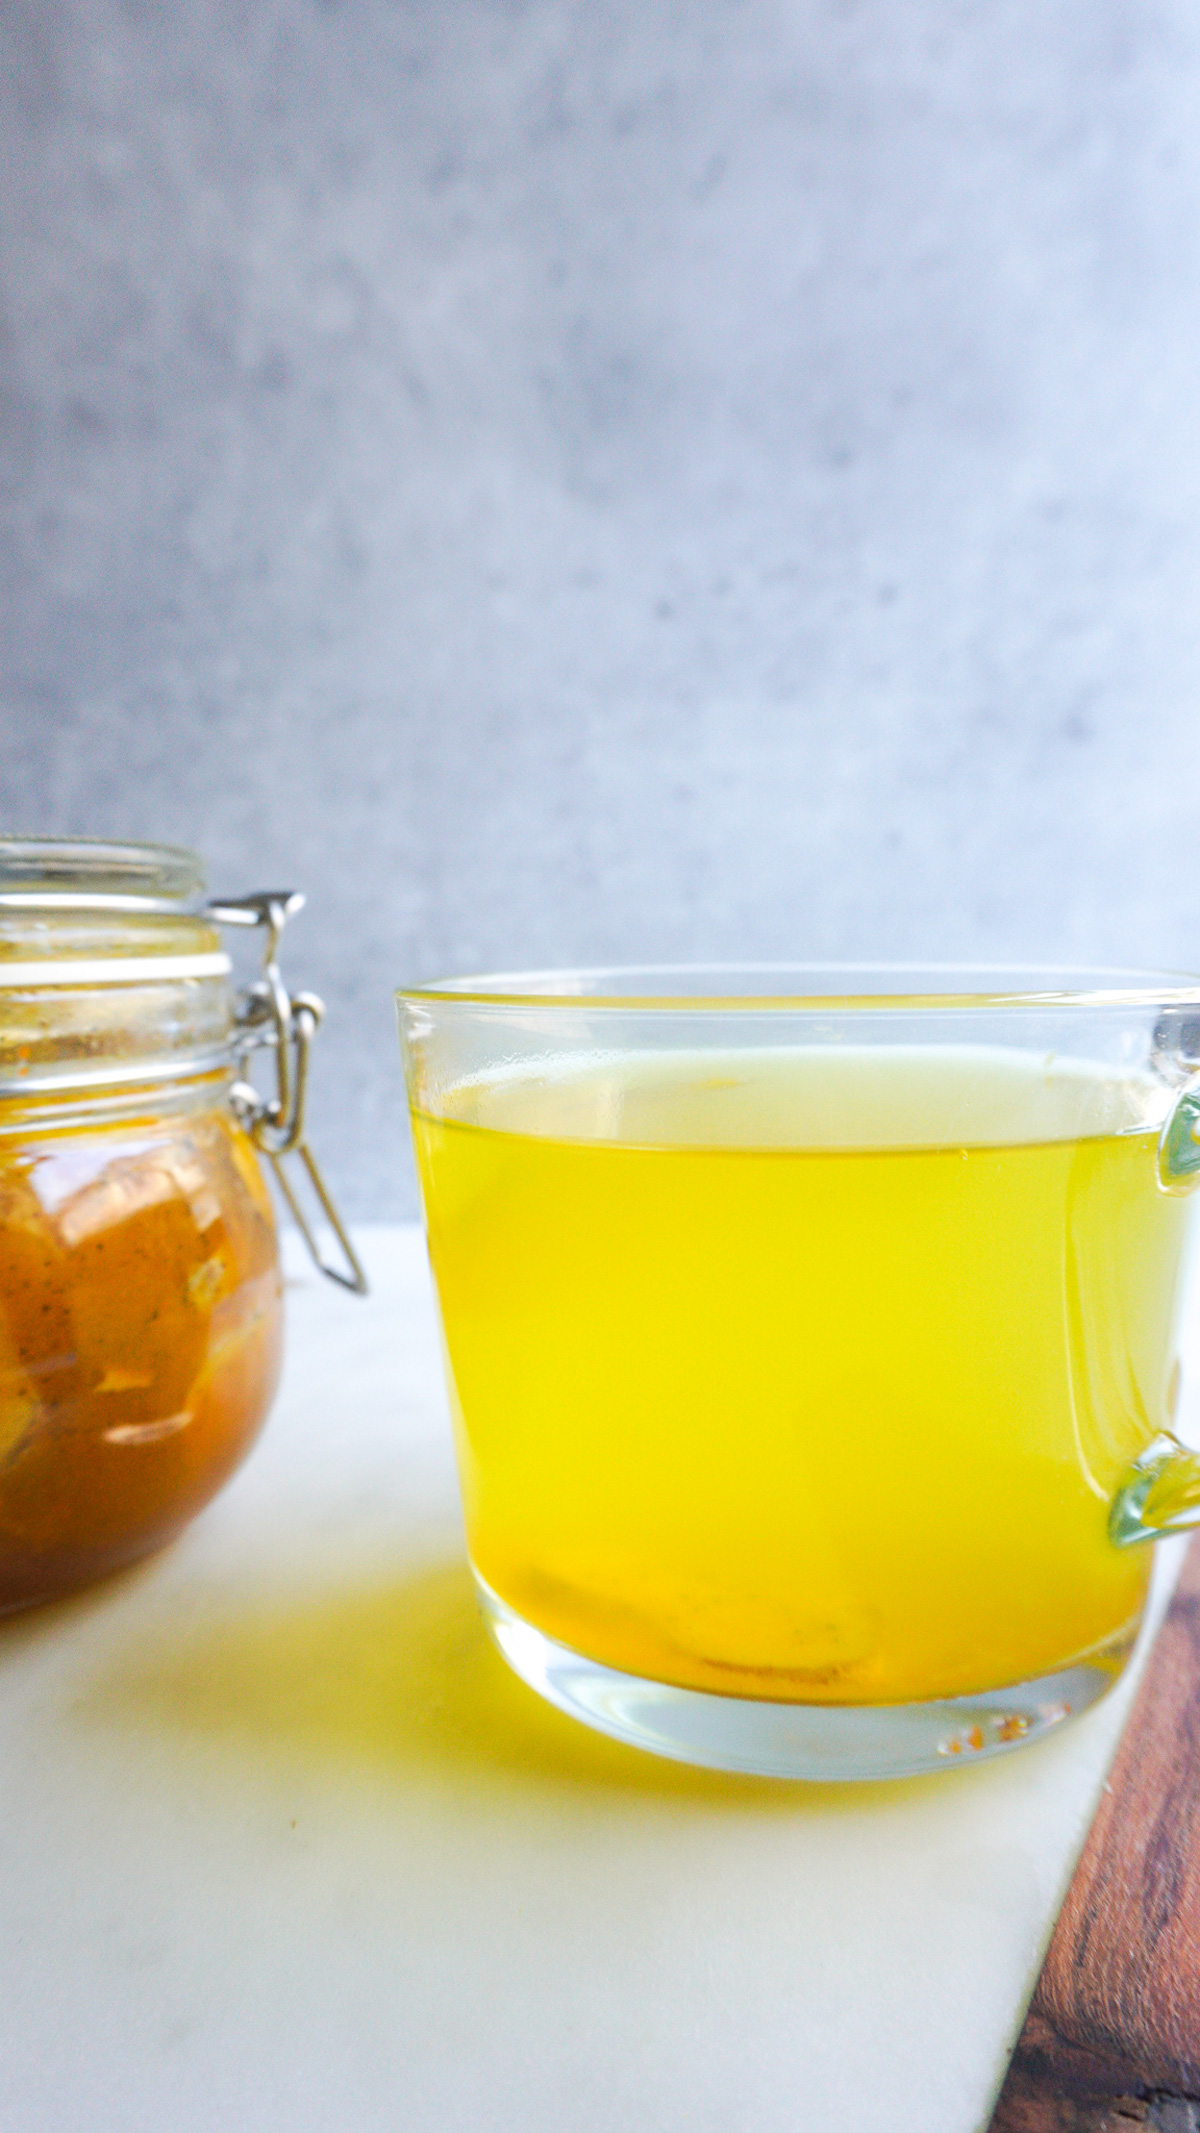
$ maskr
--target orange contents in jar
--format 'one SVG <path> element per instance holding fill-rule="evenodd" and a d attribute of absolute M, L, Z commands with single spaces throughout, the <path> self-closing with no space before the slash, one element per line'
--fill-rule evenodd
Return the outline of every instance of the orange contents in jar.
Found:
<path fill-rule="evenodd" d="M 271 1206 L 252 1146 L 229 1112 L 222 1086 L 196 1108 L 158 1110 L 109 1122 L 20 1129 L 21 1106 L 0 1103 L 0 1608 L 18 1606 L 80 1584 L 155 1548 L 178 1531 L 217 1490 L 250 1445 L 269 1408 L 279 1371 L 282 1327 L 281 1287 Z"/>

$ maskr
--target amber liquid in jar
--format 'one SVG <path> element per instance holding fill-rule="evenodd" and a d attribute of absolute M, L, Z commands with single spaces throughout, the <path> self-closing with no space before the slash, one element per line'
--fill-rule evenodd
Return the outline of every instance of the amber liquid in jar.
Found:
<path fill-rule="evenodd" d="M 20 1101 L 0 1101 L 0 1609 L 22 1606 L 89 1581 L 162 1545 L 218 1490 L 251 1443 L 270 1407 L 281 1361 L 282 1299 L 273 1213 L 253 1147 L 229 1110 L 223 1077 L 181 1103 L 153 1099 L 117 1118 L 23 1126 Z"/>

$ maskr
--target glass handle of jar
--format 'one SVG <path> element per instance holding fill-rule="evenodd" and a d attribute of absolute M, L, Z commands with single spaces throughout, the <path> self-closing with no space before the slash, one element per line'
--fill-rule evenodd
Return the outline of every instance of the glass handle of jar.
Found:
<path fill-rule="evenodd" d="M 304 905 L 303 893 L 295 891 L 262 891 L 243 898 L 213 901 L 208 906 L 208 915 L 221 924 L 267 928 L 262 972 L 238 997 L 239 1075 L 229 1093 L 235 1112 L 258 1149 L 269 1159 L 286 1203 L 319 1272 L 355 1294 L 368 1294 L 367 1278 L 304 1133 L 311 1043 L 325 1011 L 321 1001 L 314 993 L 289 994 L 278 965 L 278 944 L 287 919 Z M 337 1242 L 342 1264 L 326 1258 L 283 1161 L 294 1155 Z M 247 1056 L 259 1047 L 273 1050 L 276 1064 L 276 1095 L 265 1098 L 247 1077 Z"/>

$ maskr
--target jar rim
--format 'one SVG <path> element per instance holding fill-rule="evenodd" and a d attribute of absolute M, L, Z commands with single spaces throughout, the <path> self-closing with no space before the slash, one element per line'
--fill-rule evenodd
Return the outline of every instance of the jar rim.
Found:
<path fill-rule="evenodd" d="M 85 838 L 61 838 L 2 835 L 0 839 L 0 908 L 88 911 L 185 913 L 199 909 L 207 882 L 200 855 L 187 847 L 164 844 Z"/>

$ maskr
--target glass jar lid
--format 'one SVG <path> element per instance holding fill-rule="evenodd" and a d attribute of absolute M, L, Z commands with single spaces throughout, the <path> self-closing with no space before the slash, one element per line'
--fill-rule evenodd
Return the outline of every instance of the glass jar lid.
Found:
<path fill-rule="evenodd" d="M 200 909 L 205 886 L 204 868 L 197 854 L 183 847 L 83 839 L 59 839 L 1 836 L 0 841 L 0 910 L 18 909 L 162 913 Z"/>
<path fill-rule="evenodd" d="M 7 836 L 0 839 L 0 1098 L 91 1091 L 135 1081 L 167 1080 L 230 1069 L 233 1026 L 229 955 L 204 904 L 205 872 L 197 854 L 172 846 Z"/>

